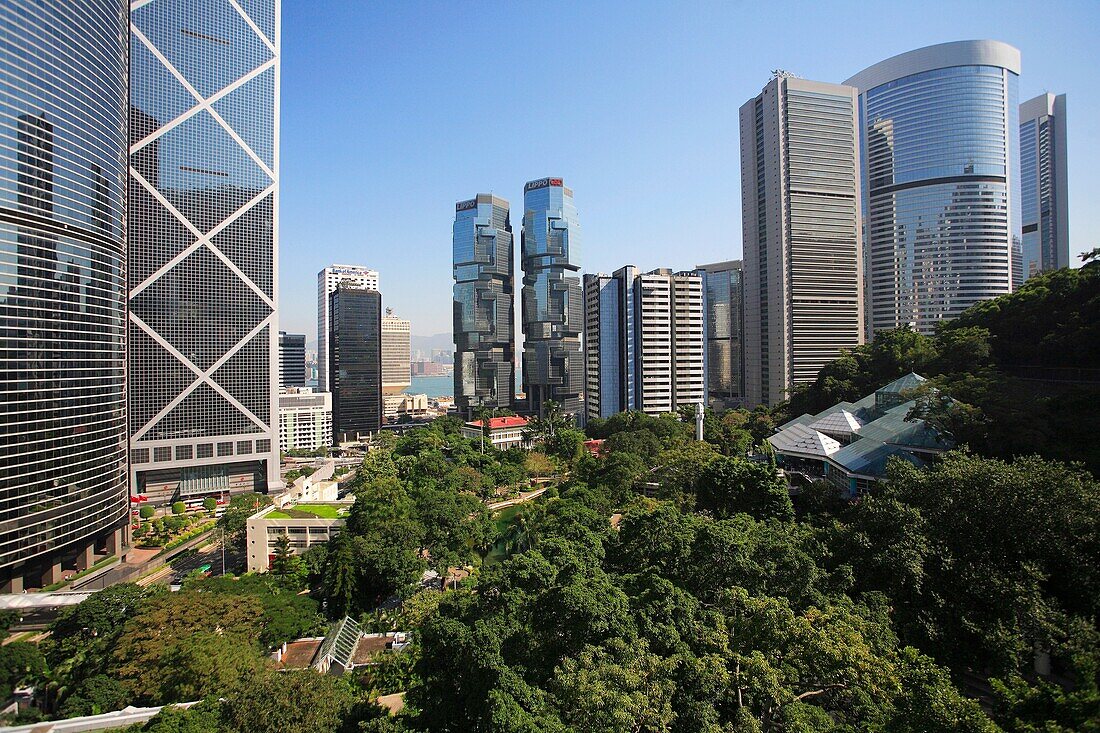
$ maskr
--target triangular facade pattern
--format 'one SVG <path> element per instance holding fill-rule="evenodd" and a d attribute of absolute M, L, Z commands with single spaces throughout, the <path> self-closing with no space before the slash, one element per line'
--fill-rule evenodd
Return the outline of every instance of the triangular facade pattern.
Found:
<path fill-rule="evenodd" d="M 273 408 L 276 383 L 271 367 L 277 318 L 275 288 L 278 147 L 276 133 L 278 66 L 276 27 L 278 0 L 135 0 L 131 5 L 130 269 L 130 400 L 141 409 L 131 410 L 132 471 L 183 468 L 192 464 L 192 457 L 211 459 L 209 439 L 219 438 L 217 459 L 272 462 L 279 448 Z M 267 470 L 268 480 L 277 479 L 277 462 Z"/>

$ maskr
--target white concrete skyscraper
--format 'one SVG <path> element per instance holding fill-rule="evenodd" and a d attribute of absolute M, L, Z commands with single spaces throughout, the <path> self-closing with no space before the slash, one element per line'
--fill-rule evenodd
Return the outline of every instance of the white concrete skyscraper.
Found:
<path fill-rule="evenodd" d="M 1017 90 L 1021 53 L 1003 42 L 984 40 L 946 43 L 910 51 L 875 64 L 845 82 L 859 89 L 862 175 L 864 179 L 863 207 L 869 337 L 878 331 L 908 326 L 930 335 L 938 322 L 952 319 L 975 303 L 1011 292 L 1012 252 L 1020 246 L 1019 117 Z"/>
<path fill-rule="evenodd" d="M 740 107 L 744 313 L 744 398 L 747 405 L 774 404 L 786 398 L 790 388 L 813 381 L 822 366 L 863 341 L 862 266 L 856 92 L 852 87 L 801 79 L 778 73 L 757 96 Z"/>
<path fill-rule="evenodd" d="M 341 282 L 347 282 L 357 288 L 379 290 L 379 272 L 359 265 L 331 265 L 318 272 L 317 295 L 317 311 L 318 325 L 317 338 L 318 390 L 323 391 L 330 391 L 328 343 L 330 334 L 330 296 Z"/>
<path fill-rule="evenodd" d="M 1020 140 L 1022 261 L 1019 271 L 1023 280 L 1039 272 L 1069 266 L 1068 161 L 1066 134 L 1066 96 L 1046 93 L 1020 104 Z"/>
<path fill-rule="evenodd" d="M 589 419 L 602 418 L 627 410 L 638 410 L 657 415 L 702 402 L 706 399 L 705 358 L 704 283 L 700 273 L 658 269 L 641 275 L 634 266 L 625 266 L 612 275 L 590 274 L 584 275 L 585 320 L 586 414 Z"/>
<path fill-rule="evenodd" d="M 154 501 L 280 487 L 278 446 L 278 180 L 279 0 L 226 1 L 184 0 L 138 0 L 130 4 L 130 54 L 129 353 L 132 492 L 148 494 Z"/>

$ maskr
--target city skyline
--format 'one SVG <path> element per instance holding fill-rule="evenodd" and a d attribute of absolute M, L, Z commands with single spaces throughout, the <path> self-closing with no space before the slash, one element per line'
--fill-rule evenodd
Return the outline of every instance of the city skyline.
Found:
<path fill-rule="evenodd" d="M 586 240 L 600 243 L 583 254 L 582 272 L 610 271 L 628 260 L 644 271 L 660 265 L 686 269 L 700 262 L 741 258 L 737 106 L 760 90 L 777 65 L 806 78 L 839 83 L 880 60 L 923 46 L 968 38 L 1001 40 L 1022 50 L 1021 102 L 1046 91 L 1067 95 L 1070 155 L 1071 260 L 1100 241 L 1100 217 L 1088 210 L 1088 169 L 1099 162 L 1086 123 L 1100 102 L 1080 61 L 1087 57 L 1087 28 L 1096 23 L 1097 10 L 1085 4 L 1069 4 L 1037 27 L 1024 7 L 1008 6 L 994 17 L 978 8 L 952 8 L 950 26 L 931 12 L 891 8 L 878 23 L 905 23 L 907 36 L 860 37 L 838 26 L 852 22 L 853 5 L 786 16 L 781 10 L 705 8 L 637 10 L 625 26 L 610 7 L 568 10 L 567 18 L 579 31 L 560 51 L 575 61 L 593 65 L 591 72 L 564 85 L 554 79 L 553 64 L 530 51 L 550 48 L 532 32 L 543 11 L 505 8 L 488 20 L 494 27 L 532 15 L 516 38 L 466 59 L 446 28 L 463 28 L 472 21 L 444 8 L 399 11 L 341 7 L 307 18 L 300 7 L 284 7 L 284 53 L 294 61 L 284 79 L 282 135 L 286 175 L 282 207 L 282 330 L 311 333 L 310 287 L 294 273 L 316 271 L 329 262 L 361 262 L 390 275 L 386 301 L 411 320 L 414 336 L 450 332 L 450 233 L 454 203 L 479 189 L 518 202 L 525 181 L 547 169 L 564 176 L 577 191 Z M 493 116 L 494 136 L 488 146 L 458 144 L 487 122 L 484 111 L 462 120 L 447 113 L 462 87 L 427 79 L 401 46 L 408 26 L 426 29 L 413 45 L 433 69 L 483 70 L 491 57 L 495 84 L 515 112 Z M 518 112 L 527 78 L 548 83 L 555 95 L 576 85 L 578 94 L 570 104 L 540 104 L 536 116 Z M 723 38 L 731 28 L 765 26 L 781 14 L 791 29 L 781 45 L 771 38 L 728 47 Z M 370 119 L 317 120 L 313 114 L 322 95 L 351 110 L 370 105 Z M 369 72 L 362 81 L 337 79 L 319 69 L 361 63 Z M 318 58 L 304 58 L 304 48 L 320 35 L 336 33 Z M 342 49 L 342 33 L 366 33 L 367 43 Z M 676 209 L 676 217 L 653 217 L 652 212 Z M 336 170 L 338 162 L 357 166 L 355 173 Z M 644 58 L 634 47 L 639 41 L 648 49 Z"/>

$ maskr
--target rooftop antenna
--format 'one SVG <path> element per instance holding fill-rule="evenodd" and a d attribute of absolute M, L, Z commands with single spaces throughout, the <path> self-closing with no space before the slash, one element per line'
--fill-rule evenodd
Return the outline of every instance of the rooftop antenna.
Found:
<path fill-rule="evenodd" d="M 795 73 L 782 69 L 777 68 L 771 71 L 771 79 L 790 78 L 800 78 Z"/>

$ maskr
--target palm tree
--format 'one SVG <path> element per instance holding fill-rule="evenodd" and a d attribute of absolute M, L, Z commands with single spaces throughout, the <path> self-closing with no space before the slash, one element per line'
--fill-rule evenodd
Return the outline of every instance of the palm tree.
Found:
<path fill-rule="evenodd" d="M 572 426 L 572 417 L 561 413 L 559 404 L 549 399 L 543 406 L 542 414 L 531 417 L 524 432 L 524 439 L 527 444 L 537 443 L 544 444 L 552 441 L 557 433 Z"/>

